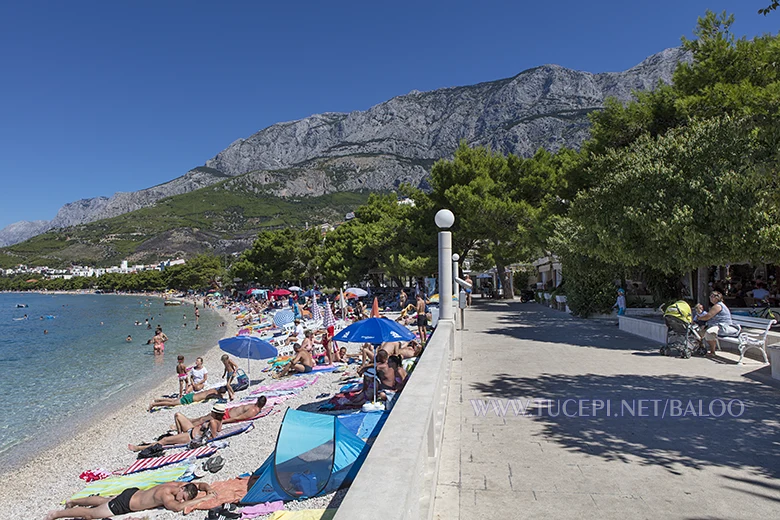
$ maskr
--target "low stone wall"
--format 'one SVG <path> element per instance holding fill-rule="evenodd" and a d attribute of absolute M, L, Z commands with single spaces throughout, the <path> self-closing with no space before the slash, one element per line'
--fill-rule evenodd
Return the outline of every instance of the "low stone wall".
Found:
<path fill-rule="evenodd" d="M 664 322 L 629 316 L 619 316 L 619 326 L 620 330 L 652 340 L 661 344 L 665 344 L 667 340 L 667 328 Z"/>
<path fill-rule="evenodd" d="M 379 434 L 358 474 L 337 511 L 334 520 L 425 520 L 432 518 L 432 507 L 441 446 L 452 354 L 455 338 L 455 324 L 451 321 L 439 321 L 438 326 Z"/>

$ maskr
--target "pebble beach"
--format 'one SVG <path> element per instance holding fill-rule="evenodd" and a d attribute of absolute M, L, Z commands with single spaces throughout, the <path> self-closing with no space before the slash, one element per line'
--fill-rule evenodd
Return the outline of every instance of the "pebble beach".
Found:
<path fill-rule="evenodd" d="M 62 507 L 63 502 L 87 484 L 78 475 L 87 470 L 101 469 L 111 471 L 128 466 L 136 460 L 136 454 L 128 450 L 127 445 L 150 441 L 174 426 L 173 414 L 179 411 L 192 418 L 208 414 L 213 404 L 213 400 L 148 413 L 147 408 L 153 398 L 178 393 L 178 381 L 174 371 L 176 360 L 171 358 L 171 376 L 156 387 L 150 388 L 135 400 L 109 412 L 69 440 L 43 452 L 21 467 L 10 472 L 0 469 L 0 518 L 44 518 L 48 511 Z M 281 422 L 288 407 L 314 411 L 317 403 L 325 401 L 327 397 L 316 397 L 323 394 L 331 396 L 338 391 L 344 373 L 319 373 L 316 381 L 288 400 L 276 405 L 273 413 L 254 421 L 254 429 L 228 439 L 229 446 L 217 452 L 225 459 L 225 466 L 216 474 L 205 472 L 202 482 L 225 480 L 255 471 L 273 451 Z M 252 361 L 248 371 L 246 360 L 235 359 L 240 367 L 252 375 L 250 389 L 235 394 L 238 399 L 245 397 L 255 386 L 271 382 L 270 373 L 261 371 L 268 366 L 266 361 Z M 341 490 L 329 495 L 285 504 L 285 510 L 336 507 L 345 491 Z M 215 345 L 204 357 L 204 365 L 209 369 L 209 381 L 217 382 L 222 372 L 221 350 Z M 116 517 L 121 519 L 132 518 L 167 519 L 181 518 L 181 514 L 160 509 Z M 226 309 L 217 309 L 226 323 L 224 337 L 234 336 L 238 330 L 234 316 Z M 205 518 L 206 511 L 193 511 L 187 518 Z M 41 435 L 46 435 L 46 424 L 40 424 Z"/>

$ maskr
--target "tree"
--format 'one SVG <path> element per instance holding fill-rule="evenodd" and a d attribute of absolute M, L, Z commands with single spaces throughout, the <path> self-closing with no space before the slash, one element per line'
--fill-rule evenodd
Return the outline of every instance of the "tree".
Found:
<path fill-rule="evenodd" d="M 184 264 L 170 267 L 165 271 L 164 276 L 167 281 L 167 286 L 171 288 L 182 290 L 203 290 L 218 286 L 225 275 L 225 271 L 222 265 L 220 258 L 209 254 L 201 254 L 189 260 Z"/>
<path fill-rule="evenodd" d="M 759 9 L 758 13 L 763 15 L 765 16 L 779 7 L 780 7 L 780 0 L 773 0 L 771 4 L 764 8 L 760 9 Z"/>
<path fill-rule="evenodd" d="M 645 135 L 624 149 L 612 150 L 596 160 L 593 166 L 604 179 L 594 188 L 582 194 L 575 200 L 567 221 L 562 221 L 560 236 L 567 237 L 570 250 L 605 262 L 628 266 L 651 266 L 666 274 L 679 273 L 705 266 L 729 263 L 737 259 L 779 259 L 778 242 L 761 240 L 777 234 L 777 211 L 771 203 L 771 196 L 776 193 L 773 176 L 757 166 L 765 163 L 771 156 L 757 137 L 752 121 L 747 118 L 734 119 L 727 117 L 698 121 L 656 137 Z"/>
<path fill-rule="evenodd" d="M 480 258 L 496 266 L 503 287 L 510 288 L 506 267 L 510 264 L 530 257 L 533 249 L 533 231 L 538 209 L 525 199 L 531 198 L 527 187 L 533 184 L 528 175 L 524 177 L 522 168 L 523 160 L 512 156 L 508 158 L 481 147 L 471 149 L 462 141 L 452 161 L 440 160 L 433 167 L 430 179 L 432 192 L 429 196 L 435 206 L 452 210 L 456 217 L 453 233 L 453 247 L 463 258 L 473 249 L 477 249 Z M 504 296 L 510 298 L 514 296 L 505 291 Z"/>

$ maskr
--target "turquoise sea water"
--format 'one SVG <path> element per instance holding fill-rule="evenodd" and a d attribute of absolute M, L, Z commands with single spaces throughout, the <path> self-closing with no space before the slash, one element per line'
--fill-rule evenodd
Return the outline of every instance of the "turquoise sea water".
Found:
<path fill-rule="evenodd" d="M 0 439 L 0 466 L 4 472 L 27 460 L 42 450 L 74 434 L 92 419 L 130 400 L 174 374 L 177 355 L 183 354 L 188 367 L 199 356 L 215 345 L 226 330 L 219 327 L 221 319 L 217 313 L 200 308 L 200 330 L 196 330 L 193 305 L 164 306 L 161 299 L 137 296 L 86 294 L 82 295 L 16 294 L 0 294 Z M 159 323 L 169 338 L 163 355 L 154 355 L 146 341 L 154 335 L 143 322 L 148 318 L 153 328 Z M 16 304 L 28 304 L 28 308 L 17 308 Z M 28 319 L 15 321 L 26 314 Z M 132 336 L 132 342 L 125 341 L 128 335 Z"/>

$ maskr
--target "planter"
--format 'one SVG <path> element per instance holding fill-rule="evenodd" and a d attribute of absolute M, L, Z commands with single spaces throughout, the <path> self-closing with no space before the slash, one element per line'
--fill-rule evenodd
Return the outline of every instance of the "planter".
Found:
<path fill-rule="evenodd" d="M 776 345 L 769 345 L 766 350 L 771 366 L 771 374 L 773 379 L 780 380 L 780 346 Z"/>
<path fill-rule="evenodd" d="M 566 303 L 567 301 L 566 295 L 556 295 L 555 300 L 556 298 L 556 302 L 561 303 Z"/>

